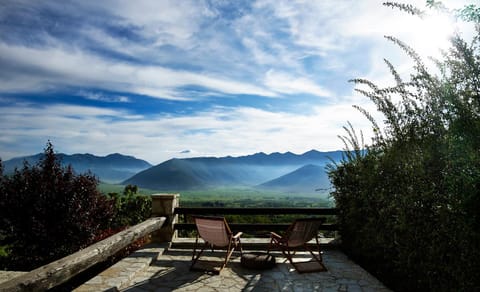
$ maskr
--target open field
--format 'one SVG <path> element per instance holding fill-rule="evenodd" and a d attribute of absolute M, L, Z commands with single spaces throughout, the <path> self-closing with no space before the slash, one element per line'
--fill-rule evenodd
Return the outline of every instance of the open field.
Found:
<path fill-rule="evenodd" d="M 312 193 L 288 193 L 260 190 L 248 188 L 220 188 L 194 191 L 190 190 L 169 192 L 170 191 L 161 191 L 139 188 L 138 193 L 148 195 L 159 193 L 180 193 L 180 206 L 189 207 L 333 207 L 334 203 L 329 197 L 327 191 Z M 106 194 L 112 192 L 123 193 L 124 185 L 116 185 L 101 183 L 99 186 L 100 191 Z"/>

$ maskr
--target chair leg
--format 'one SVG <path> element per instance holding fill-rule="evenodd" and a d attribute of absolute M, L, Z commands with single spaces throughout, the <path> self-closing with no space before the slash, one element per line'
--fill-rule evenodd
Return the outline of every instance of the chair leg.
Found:
<path fill-rule="evenodd" d="M 220 271 L 223 270 L 223 269 L 227 264 L 234 250 L 234 246 L 233 248 L 231 243 L 232 242 L 230 242 L 226 251 L 225 260 L 223 264 L 220 269 Z"/>
<path fill-rule="evenodd" d="M 220 273 L 227 264 L 233 253 L 236 248 L 239 247 L 241 255 L 243 251 L 240 240 L 239 238 L 237 242 L 230 242 L 227 248 L 225 256 L 225 259 L 220 268 L 218 271 L 209 271 L 211 272 Z M 213 246 L 206 242 L 198 253 L 196 253 L 196 251 L 198 243 L 198 236 L 195 242 L 194 249 L 192 257 L 192 263 L 190 269 L 193 270 L 196 263 L 206 248 L 209 247 L 213 250 Z"/>
<path fill-rule="evenodd" d="M 198 236 L 197 234 L 193 250 L 192 258 L 192 262 L 194 261 L 196 253 L 196 249 L 198 244 Z"/>
<path fill-rule="evenodd" d="M 240 252 L 240 255 L 243 255 L 243 249 L 242 244 L 240 238 L 238 238 L 238 243 L 237 244 L 239 248 Z"/>
<path fill-rule="evenodd" d="M 285 258 L 293 265 L 292 256 L 290 253 L 290 248 L 288 247 L 288 243 L 285 247 L 284 243 L 280 243 L 280 242 L 276 240 L 272 237 L 267 250 L 267 256 L 273 248 L 274 246 L 278 248 L 282 253 Z"/>
<path fill-rule="evenodd" d="M 318 255 L 316 255 L 314 251 L 305 244 L 304 246 L 305 250 L 306 250 L 313 256 L 314 260 L 316 260 L 318 262 L 322 262 L 323 260 L 321 254 L 321 253 L 318 249 Z"/>
<path fill-rule="evenodd" d="M 320 247 L 318 236 L 315 237 L 316 241 L 316 247 L 318 255 L 317 257 L 312 250 L 308 248 L 306 244 L 305 245 L 305 246 L 318 262 L 322 262 L 323 261 L 321 248 Z"/>
<path fill-rule="evenodd" d="M 274 247 L 274 246 L 278 246 L 278 243 L 272 236 L 271 239 L 267 249 L 267 256 L 270 252 Z"/>
<path fill-rule="evenodd" d="M 201 249 L 198 253 L 197 255 L 196 250 L 198 243 L 198 236 L 197 236 L 194 247 L 192 258 L 192 263 L 190 267 L 190 269 L 193 269 L 196 263 L 205 249 L 208 245 L 209 244 L 205 242 L 205 243 Z"/>
<path fill-rule="evenodd" d="M 285 243 L 281 243 L 276 240 L 273 239 L 275 238 L 271 238 L 271 241 L 268 248 L 267 254 L 268 254 L 273 246 L 276 246 L 282 253 L 285 258 L 293 265 L 292 256 L 290 253 L 290 247 L 289 249 L 288 244 L 286 245 L 283 244 Z"/>
<path fill-rule="evenodd" d="M 232 242 L 232 240 L 229 244 L 227 248 L 225 260 L 221 268 L 220 267 L 220 272 L 226 266 L 233 253 L 238 246 L 241 254 L 243 253 L 241 242 L 239 237 L 238 239 Z M 233 247 L 232 245 L 233 243 Z"/>
<path fill-rule="evenodd" d="M 323 262 L 322 253 L 319 242 L 318 237 L 317 235 L 316 237 L 316 251 L 318 254 L 317 256 L 314 251 L 314 250 L 308 247 L 308 243 L 304 243 L 304 247 L 313 257 L 317 262 L 321 263 Z"/>

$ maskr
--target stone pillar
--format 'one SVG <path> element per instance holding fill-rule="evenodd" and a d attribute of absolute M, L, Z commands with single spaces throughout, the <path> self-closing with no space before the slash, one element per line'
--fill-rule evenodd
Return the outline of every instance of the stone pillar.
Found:
<path fill-rule="evenodd" d="M 152 194 L 152 217 L 166 217 L 166 220 L 162 228 L 158 231 L 152 234 L 152 238 L 154 242 L 171 242 L 173 238 L 177 237 L 177 231 L 174 230 L 174 225 L 178 219 L 178 215 L 175 215 L 174 212 L 175 208 L 179 206 L 179 194 Z"/>

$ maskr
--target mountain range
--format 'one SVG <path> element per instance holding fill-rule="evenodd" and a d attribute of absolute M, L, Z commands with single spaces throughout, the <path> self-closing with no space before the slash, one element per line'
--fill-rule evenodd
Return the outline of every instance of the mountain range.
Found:
<path fill-rule="evenodd" d="M 223 187 L 252 187 L 287 192 L 313 192 L 317 189 L 327 189 L 331 186 L 324 167 L 331 161 L 340 161 L 343 151 L 323 152 L 312 150 L 300 155 L 289 152 L 268 154 L 262 153 L 238 157 L 203 157 L 179 159 L 172 159 L 142 171 L 123 182 L 123 184 L 134 184 L 141 187 L 166 191 L 174 191 Z"/>
<path fill-rule="evenodd" d="M 154 166 L 144 160 L 116 153 L 102 157 L 89 154 L 57 154 L 63 166 L 71 165 L 77 173 L 91 172 L 98 176 L 101 181 L 110 183 L 133 184 L 143 188 L 147 188 L 161 191 L 176 192 L 186 190 L 202 189 L 224 187 L 245 187 L 271 190 L 285 192 L 313 192 L 318 189 L 328 189 L 330 184 L 325 167 L 331 161 L 340 161 L 344 151 L 321 152 L 312 150 L 301 154 L 295 154 L 290 152 L 266 154 L 262 152 L 250 155 L 237 157 L 228 156 L 224 157 L 216 157 L 174 158 Z M 36 164 L 43 154 L 14 158 L 4 162 L 5 173 L 12 173 L 15 168 L 21 168 L 25 160 L 31 165 Z"/>
<path fill-rule="evenodd" d="M 71 155 L 61 153 L 56 154 L 63 166 L 71 165 L 76 173 L 83 173 L 90 171 L 100 178 L 99 179 L 104 182 L 117 183 L 122 181 L 145 169 L 152 167 L 151 164 L 144 160 L 138 159 L 132 156 L 128 156 L 116 153 L 105 156 L 97 156 L 90 154 L 75 154 Z M 29 156 L 14 158 L 3 162 L 5 174 L 13 173 L 15 168 L 20 169 L 25 161 L 30 165 L 35 165 L 44 154 L 40 153 L 38 154 Z"/>

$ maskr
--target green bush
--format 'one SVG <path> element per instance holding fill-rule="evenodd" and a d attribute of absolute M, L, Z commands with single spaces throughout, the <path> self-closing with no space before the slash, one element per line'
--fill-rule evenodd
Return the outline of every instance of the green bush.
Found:
<path fill-rule="evenodd" d="M 442 61 L 437 60 L 439 75 L 432 75 L 413 50 L 402 42 L 392 37 L 386 37 L 401 47 L 415 62 L 415 71 L 407 81 L 402 80 L 392 65 L 386 61 L 396 81 L 394 87 L 382 88 L 367 80 L 360 79 L 352 80 L 357 84 L 367 86 L 369 90 L 358 90 L 373 101 L 385 118 L 385 128 L 381 129 L 369 113 L 359 108 L 372 123 L 375 135 L 372 145 L 364 146 L 352 128 L 345 128 L 348 134 L 342 138 L 346 143 L 348 152 L 341 163 L 331 166 L 329 176 L 335 188 L 332 194 L 339 209 L 338 222 L 345 250 L 397 291 L 474 291 L 480 289 L 480 262 L 480 179 L 480 29 L 477 24 L 477 34 L 472 43 L 468 44 L 457 36 L 452 39 L 452 47 Z"/>
<path fill-rule="evenodd" d="M 115 208 L 115 214 L 110 227 L 114 229 L 123 228 L 127 226 L 132 226 L 142 222 L 151 217 L 152 203 L 151 196 L 137 194 L 138 187 L 133 185 L 127 185 L 124 190 L 122 196 L 117 193 L 108 193 L 109 197 L 113 199 Z"/>
<path fill-rule="evenodd" d="M 15 171 L 13 175 L 9 176 L 3 175 L 3 168 L 0 164 L 0 245 L 7 248 L 7 257 L 0 257 L 1 268 L 16 270 L 30 270 L 72 253 L 90 244 L 100 232 L 108 227 L 114 213 L 114 207 L 111 201 L 97 191 L 98 180 L 91 174 L 76 175 L 71 167 L 62 168 L 54 153 L 53 145 L 49 142 L 44 152 L 44 156 L 36 166 L 29 166 L 26 162 L 23 168 Z"/>

